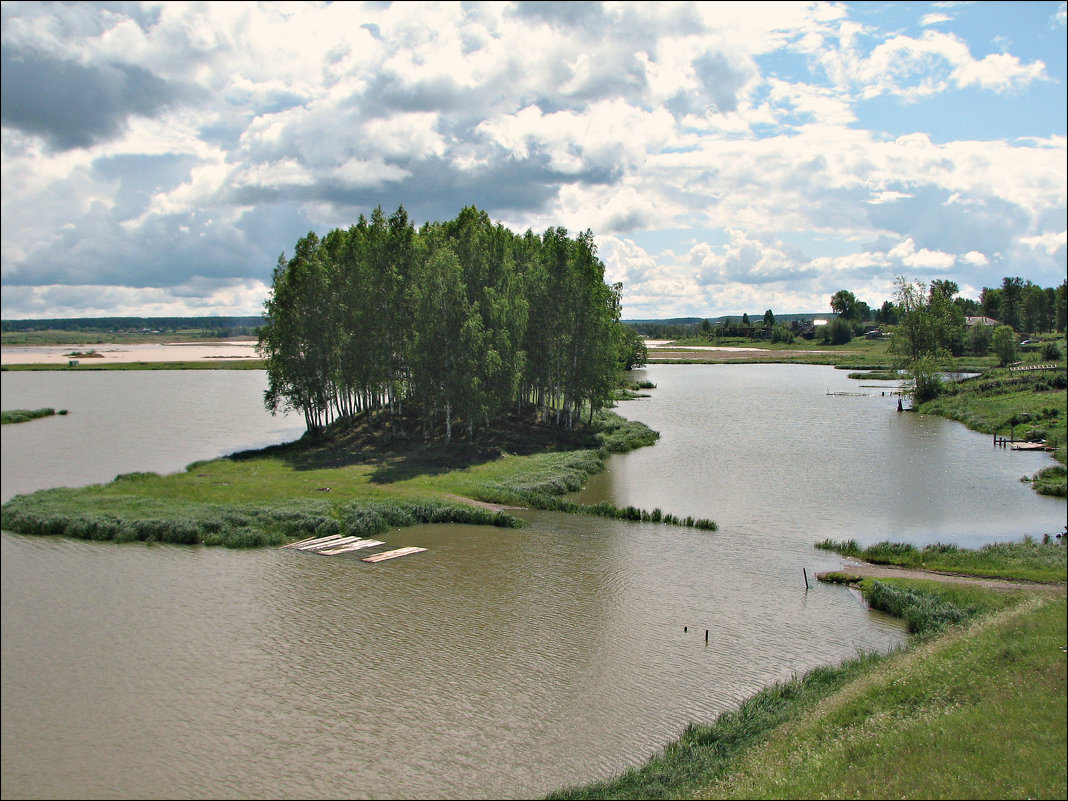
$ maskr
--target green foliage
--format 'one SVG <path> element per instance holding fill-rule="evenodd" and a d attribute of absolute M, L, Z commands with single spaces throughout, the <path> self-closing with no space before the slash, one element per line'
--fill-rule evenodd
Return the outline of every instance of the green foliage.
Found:
<path fill-rule="evenodd" d="M 26 422 L 32 420 L 55 415 L 56 411 L 52 408 L 42 408 L 34 410 L 9 410 L 0 412 L 0 424 L 10 424 Z M 66 410 L 61 410 L 58 414 L 63 415 L 67 414 Z"/>
<path fill-rule="evenodd" d="M 1064 359 L 1064 355 L 1058 343 L 1054 341 L 1047 341 L 1042 345 L 1041 356 L 1044 361 L 1059 361 Z"/>
<path fill-rule="evenodd" d="M 989 325 L 981 324 L 975 324 L 969 329 L 967 337 L 967 347 L 969 352 L 977 356 L 982 356 L 988 354 L 992 344 L 994 327 Z"/>
<path fill-rule="evenodd" d="M 840 345 L 847 344 L 852 341 L 854 334 L 853 326 L 846 318 L 835 318 L 828 322 L 826 326 L 821 327 L 819 334 L 820 340 L 823 344 L 834 345 Z"/>
<path fill-rule="evenodd" d="M 997 327 L 992 336 L 991 346 L 995 355 L 999 358 L 1000 364 L 1003 367 L 1015 361 L 1016 357 L 1017 338 L 1013 329 L 1007 325 L 1003 325 Z"/>
<path fill-rule="evenodd" d="M 882 581 L 874 581 L 866 586 L 864 594 L 871 607 L 905 620 L 911 633 L 928 635 L 939 632 L 947 626 L 958 624 L 975 615 L 979 611 L 974 607 L 962 608 L 940 597 Z"/>
<path fill-rule="evenodd" d="M 794 343 L 796 336 L 792 328 L 785 324 L 775 324 L 772 329 L 771 340 L 774 343 Z"/>
<path fill-rule="evenodd" d="M 1033 489 L 1040 494 L 1055 497 L 1068 497 L 1068 470 L 1062 465 L 1057 465 L 1040 470 L 1031 480 Z"/>
<path fill-rule="evenodd" d="M 935 399 L 941 394 L 943 383 L 938 364 L 934 359 L 927 357 L 912 361 L 906 369 L 906 374 L 910 379 L 912 387 L 913 403 L 918 404 Z"/>
<path fill-rule="evenodd" d="M 335 422 L 364 412 L 390 416 L 412 406 L 420 410 L 426 435 L 441 425 L 449 442 L 455 426 L 484 429 L 511 410 L 538 409 L 543 420 L 568 428 L 612 402 L 619 370 L 645 363 L 645 346 L 637 332 L 619 323 L 621 285 L 608 286 L 589 230 L 572 239 L 563 228 L 551 228 L 542 236 L 516 235 L 473 207 L 464 208 L 454 221 L 427 223 L 417 232 L 402 207 L 387 220 L 380 208 L 347 230 L 333 230 L 321 239 L 313 232 L 298 241 L 292 259 L 279 258 L 258 344 L 267 366 L 269 384 L 264 401 L 269 410 L 294 409 L 303 412 L 309 431 L 319 433 Z"/>
<path fill-rule="evenodd" d="M 381 533 L 393 527 L 444 522 L 483 524 L 507 527 L 519 527 L 522 521 L 509 514 L 462 504 L 433 501 L 383 503 L 356 501 L 335 508 L 325 502 L 281 498 L 269 503 L 224 505 L 133 495 L 115 495 L 103 499 L 66 489 L 51 490 L 14 498 L 2 507 L 3 528 L 27 535 L 51 535 L 99 541 L 136 542 L 218 546 L 233 548 L 276 546 L 308 537 L 336 534 L 368 536 Z"/>
<path fill-rule="evenodd" d="M 915 361 L 943 353 L 959 356 L 963 352 L 964 332 L 964 314 L 960 307 L 954 304 L 949 296 L 934 283 L 928 291 L 921 282 L 910 282 L 899 276 L 895 281 L 896 290 L 894 306 L 898 320 L 892 335 L 891 351 L 908 361 Z"/>
<path fill-rule="evenodd" d="M 644 339 L 639 332 L 630 325 L 621 325 L 616 329 L 619 337 L 618 350 L 620 357 L 620 365 L 623 370 L 627 371 L 645 366 L 648 359 L 648 351 Z"/>

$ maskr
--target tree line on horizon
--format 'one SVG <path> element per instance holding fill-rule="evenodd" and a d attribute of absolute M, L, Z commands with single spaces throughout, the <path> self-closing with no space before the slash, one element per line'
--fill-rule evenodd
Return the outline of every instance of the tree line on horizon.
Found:
<path fill-rule="evenodd" d="M 645 360 L 641 337 L 620 322 L 621 285 L 607 286 L 590 230 L 571 238 L 563 227 L 517 235 L 474 207 L 465 207 L 453 221 L 427 223 L 417 230 L 402 206 L 387 219 L 380 207 L 348 228 L 332 230 L 321 238 L 312 231 L 298 241 L 292 257 L 279 256 L 258 342 L 269 373 L 264 405 L 271 411 L 300 410 L 311 432 L 320 432 L 336 420 L 364 413 L 396 415 L 415 412 L 427 433 L 442 429 L 449 442 L 457 425 L 465 427 L 469 436 L 511 412 L 533 414 L 541 421 L 568 428 L 610 404 L 621 370 Z"/>
<path fill-rule="evenodd" d="M 904 315 L 916 306 L 916 290 L 911 290 L 907 297 L 902 295 L 902 284 L 915 284 L 900 276 L 895 282 L 895 296 L 876 309 L 858 298 L 852 291 L 841 289 L 830 297 L 830 307 L 834 317 L 816 333 L 809 326 L 817 314 L 794 314 L 777 316 L 768 308 L 761 317 L 750 318 L 749 314 L 723 316 L 715 319 L 692 318 L 692 322 L 645 320 L 628 323 L 643 335 L 652 338 L 677 339 L 688 337 L 758 337 L 785 342 L 807 330 L 810 335 L 818 335 L 827 344 L 844 344 L 869 328 L 899 326 Z M 950 280 L 937 279 L 921 287 L 921 291 L 940 312 L 961 324 L 952 328 L 961 332 L 961 338 L 946 343 L 946 349 L 954 355 L 960 355 L 966 350 L 983 354 L 990 344 L 983 329 L 974 335 L 979 341 L 965 342 L 963 329 L 965 317 L 986 317 L 1025 335 L 1065 331 L 1068 320 L 1068 280 L 1057 287 L 1041 287 L 1021 277 L 1004 277 L 1000 287 L 982 289 L 978 300 L 959 296 L 959 285 Z"/>

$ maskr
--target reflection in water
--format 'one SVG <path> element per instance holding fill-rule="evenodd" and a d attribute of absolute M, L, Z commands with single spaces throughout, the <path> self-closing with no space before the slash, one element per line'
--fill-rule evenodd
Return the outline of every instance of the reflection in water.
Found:
<path fill-rule="evenodd" d="M 867 611 L 849 590 L 818 584 L 806 592 L 802 575 L 841 564 L 835 556 L 811 549 L 813 540 L 857 531 L 886 516 L 893 492 L 917 494 L 954 463 L 955 431 L 878 410 L 877 399 L 829 398 L 823 391 L 853 384 L 831 369 L 704 368 L 650 369 L 656 397 L 621 410 L 662 430 L 660 444 L 619 458 L 586 494 L 719 520 L 719 533 L 527 511 L 524 530 L 428 525 L 384 535 L 390 545 L 422 545 L 428 552 L 377 565 L 279 550 L 254 551 L 85 543 L 2 534 L 3 616 L 3 783 L 5 796 L 242 797 L 524 797 L 612 774 L 642 761 L 694 721 L 708 721 L 770 682 L 871 649 L 884 650 L 903 640 L 901 625 Z M 78 401 L 92 408 L 99 480 L 132 468 L 111 463 L 100 442 L 132 442 L 129 422 L 107 412 L 117 384 L 100 380 L 97 399 L 78 383 Z M 5 431 L 3 497 L 11 496 L 10 469 L 30 474 L 19 482 L 70 481 L 39 428 L 32 452 L 10 447 Z M 256 419 L 262 386 L 241 384 L 242 373 L 216 373 L 226 407 L 219 422 L 198 421 L 199 429 L 226 430 L 230 414 Z M 192 442 L 186 461 L 243 443 L 201 441 L 178 422 L 169 439 Z M 834 403 L 832 435 L 788 405 L 798 391 L 810 408 Z M 929 471 L 913 485 L 886 478 L 888 463 Z M 753 398 L 743 419 L 727 408 L 741 396 Z M 45 405 L 73 405 L 57 383 Z M 786 421 L 775 435 L 759 406 Z M 903 426 L 914 447 L 894 452 Z M 137 444 L 117 448 L 118 461 L 137 455 Z M 909 529 L 909 512 L 903 511 L 892 527 Z M 990 477 L 967 477 L 987 494 Z M 162 409 L 163 400 L 145 397 L 144 406 Z M 33 476 L 37 463 L 59 472 Z M 264 426 L 251 441 L 274 435 Z"/>

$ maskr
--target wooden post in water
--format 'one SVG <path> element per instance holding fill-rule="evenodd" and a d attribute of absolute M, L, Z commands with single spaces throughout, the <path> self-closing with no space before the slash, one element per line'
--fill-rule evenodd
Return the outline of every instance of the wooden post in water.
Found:
<path fill-rule="evenodd" d="M 707 646 L 709 639 L 709 630 L 705 630 L 705 643 Z"/>
<path fill-rule="evenodd" d="M 805 582 L 806 587 L 806 591 L 808 591 L 810 587 L 809 588 L 809 583 L 807 577 L 807 572 L 806 568 L 803 567 L 803 574 Z"/>

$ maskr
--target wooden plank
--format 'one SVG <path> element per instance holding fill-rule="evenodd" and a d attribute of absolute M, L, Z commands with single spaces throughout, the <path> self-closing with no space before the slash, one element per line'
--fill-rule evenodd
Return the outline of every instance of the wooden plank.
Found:
<path fill-rule="evenodd" d="M 348 553 L 353 551 L 384 544 L 382 541 L 372 540 L 358 540 L 358 541 L 345 545 L 341 547 L 323 551 L 318 551 L 319 554 L 328 555 L 336 555 L 344 553 Z"/>
<path fill-rule="evenodd" d="M 1013 450 L 1024 450 L 1028 451 L 1033 450 L 1047 450 L 1047 445 L 1044 443 L 1019 442 L 1010 444 Z"/>
<path fill-rule="evenodd" d="M 314 543 L 331 541 L 343 537 L 339 534 L 322 537 L 308 538 L 282 547 L 289 548 L 298 548 L 309 545 Z"/>
<path fill-rule="evenodd" d="M 392 559 L 411 554 L 422 552 L 426 550 L 426 548 L 411 546 L 384 552 L 363 558 L 362 561 L 374 563 L 387 560 Z"/>
<path fill-rule="evenodd" d="M 333 548 L 345 544 L 350 543 L 360 538 L 356 536 L 349 536 L 347 537 L 341 537 L 337 539 L 326 542 L 313 543 L 302 546 L 299 550 L 306 551 L 317 551 L 324 548 Z"/>
<path fill-rule="evenodd" d="M 308 543 L 319 538 L 313 537 L 309 537 L 280 547 L 285 548 L 294 548 L 300 545 Z"/>

